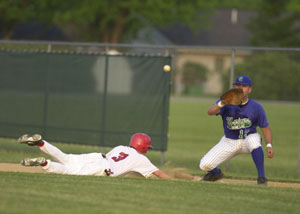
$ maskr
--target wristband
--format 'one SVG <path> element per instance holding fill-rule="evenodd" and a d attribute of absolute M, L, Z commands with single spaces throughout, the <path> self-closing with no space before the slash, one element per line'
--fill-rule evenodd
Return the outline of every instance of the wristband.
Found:
<path fill-rule="evenodd" d="M 269 143 L 265 146 L 268 148 L 272 148 L 272 144 Z"/>
<path fill-rule="evenodd" d="M 217 106 L 221 108 L 225 106 L 226 105 L 222 104 L 222 101 L 220 101 L 216 104 L 219 105 Z"/>

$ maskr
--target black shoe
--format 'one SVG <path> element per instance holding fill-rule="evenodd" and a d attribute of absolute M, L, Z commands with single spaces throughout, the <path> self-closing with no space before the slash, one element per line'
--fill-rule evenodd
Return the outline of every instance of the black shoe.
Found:
<path fill-rule="evenodd" d="M 268 182 L 268 180 L 264 177 L 258 177 L 257 181 L 257 185 L 262 185 L 267 186 Z"/>
<path fill-rule="evenodd" d="M 208 173 L 200 180 L 207 181 L 216 181 L 220 180 L 224 178 L 224 174 L 222 172 L 218 173 L 220 174 L 214 175 L 212 173 Z"/>

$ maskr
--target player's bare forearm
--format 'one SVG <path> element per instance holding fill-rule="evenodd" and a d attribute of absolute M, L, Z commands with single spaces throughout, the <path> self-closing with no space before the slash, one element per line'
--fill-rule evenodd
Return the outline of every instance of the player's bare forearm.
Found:
<path fill-rule="evenodd" d="M 152 174 L 159 178 L 170 179 L 172 178 L 167 174 L 161 170 L 158 170 L 152 173 Z"/>
<path fill-rule="evenodd" d="M 262 128 L 262 133 L 263 131 L 265 141 L 267 145 L 270 144 L 271 144 L 272 147 L 272 137 L 272 132 L 269 126 L 268 126 L 264 128 Z M 271 158 L 275 155 L 274 154 L 273 148 L 271 147 L 267 147 L 267 149 L 268 157 Z"/>
<path fill-rule="evenodd" d="M 272 132 L 269 126 L 268 126 L 264 128 L 262 128 L 262 129 L 264 136 L 264 138 L 266 142 L 266 144 L 272 144 Z"/>
<path fill-rule="evenodd" d="M 212 105 L 208 110 L 208 115 L 215 115 L 219 113 L 221 108 L 216 104 Z"/>

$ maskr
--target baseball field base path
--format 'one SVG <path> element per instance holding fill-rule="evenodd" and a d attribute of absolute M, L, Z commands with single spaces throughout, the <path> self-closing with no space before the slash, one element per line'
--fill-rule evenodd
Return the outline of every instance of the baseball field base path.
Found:
<path fill-rule="evenodd" d="M 11 163 L 0 163 L 0 171 L 15 172 L 19 172 L 40 173 L 46 173 L 42 168 L 38 166 L 36 167 L 25 167 L 19 164 Z M 187 174 L 187 170 L 183 170 L 181 167 L 180 169 L 176 169 L 168 170 L 167 172 L 175 178 L 178 178 L 190 180 L 187 178 L 192 175 Z M 223 183 L 232 184 L 257 185 L 255 180 L 248 180 L 228 179 L 223 179 L 219 182 Z M 268 182 L 268 186 L 273 187 L 278 187 L 295 188 L 299 188 L 300 190 L 300 183 L 295 183 L 275 182 Z M 127 176 L 132 177 L 142 177 L 135 174 L 136 173 L 132 173 Z M 200 176 L 199 179 L 200 181 Z M 196 182 L 198 181 L 193 181 Z"/>

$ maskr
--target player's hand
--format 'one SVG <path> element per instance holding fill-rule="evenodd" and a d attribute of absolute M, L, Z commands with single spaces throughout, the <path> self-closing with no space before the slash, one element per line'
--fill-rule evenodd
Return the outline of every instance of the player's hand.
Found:
<path fill-rule="evenodd" d="M 274 153 L 273 149 L 268 147 L 267 150 L 268 158 L 272 158 L 274 155 Z"/>
<path fill-rule="evenodd" d="M 201 177 L 197 176 L 193 176 L 192 179 L 192 180 L 199 181 L 201 180 Z"/>

